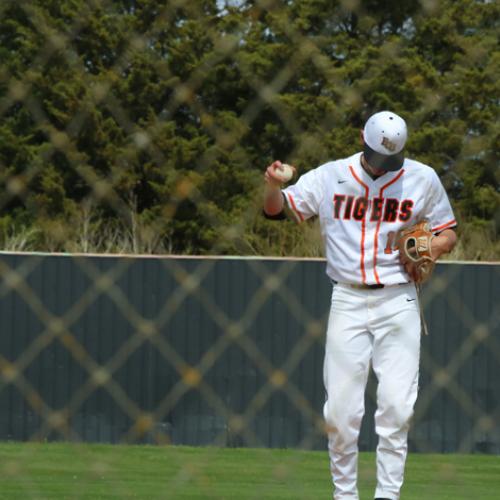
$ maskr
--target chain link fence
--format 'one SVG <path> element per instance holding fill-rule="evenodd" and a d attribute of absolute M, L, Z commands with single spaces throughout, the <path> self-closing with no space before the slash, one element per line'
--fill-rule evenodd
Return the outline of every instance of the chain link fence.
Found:
<path fill-rule="evenodd" d="M 273 463 L 272 448 L 325 449 L 325 429 L 323 419 L 322 359 L 331 285 L 324 275 L 324 260 L 99 256 L 3 253 L 0 258 L 2 274 L 0 317 L 1 337 L 1 439 L 8 441 L 95 443 L 217 446 L 194 462 L 203 470 L 215 460 L 221 447 L 268 448 L 268 460 Z M 498 423 L 499 395 L 495 381 L 500 359 L 498 289 L 499 264 L 440 264 L 423 297 L 430 335 L 422 339 L 421 388 L 409 440 L 410 452 L 499 453 L 500 440 Z M 372 375 L 367 388 L 366 414 L 360 438 L 360 450 L 375 450 L 376 440 L 373 425 L 377 384 Z M 154 494 L 158 498 L 176 498 L 196 475 L 184 462 L 177 473 L 160 483 L 171 492 Z M 28 475 L 30 458 L 9 458 L 4 471 L 4 481 Z M 293 470 L 301 463 L 298 456 L 269 471 L 274 480 L 281 481 L 282 468 Z M 100 462 L 106 473 L 117 458 L 111 455 Z M 210 481 L 200 490 L 211 497 L 215 483 Z M 87 457 L 85 449 L 74 449 L 82 461 Z M 460 474 L 453 467 L 446 474 Z M 43 494 L 30 492 L 33 499 Z M 306 490 L 298 497 L 309 498 Z M 324 471 L 327 475 L 326 450 Z"/>
<path fill-rule="evenodd" d="M 328 159 L 354 153 L 360 124 L 373 109 L 389 107 L 404 114 L 414 132 L 408 145 L 419 159 L 436 167 L 452 199 L 464 232 L 452 258 L 500 260 L 497 232 L 500 222 L 498 160 L 498 24 L 495 3 L 429 1 L 382 4 L 362 1 L 186 1 L 111 0 L 5 1 L 0 2 L 0 184 L 1 277 L 0 434 L 2 440 L 211 445 L 234 447 L 324 449 L 322 356 L 330 293 L 316 225 L 298 229 L 292 222 L 274 223 L 261 218 L 262 169 L 274 158 L 288 159 L 302 173 Z M 421 389 L 409 443 L 412 451 L 500 453 L 500 396 L 494 380 L 500 364 L 499 264 L 452 262 L 440 265 L 422 297 L 432 335 L 423 339 Z M 371 379 L 367 390 L 367 413 L 360 441 L 361 450 L 374 450 L 373 415 L 376 386 Z M 157 498 L 174 498 L 197 473 L 186 466 L 175 472 Z M 2 474 L 14 480 L 29 476 L 25 459 L 7 460 Z M 298 258 L 213 258 L 221 254 L 293 256 Z M 23 493 L 33 499 L 47 496 L 29 483 Z M 203 456 L 208 465 L 218 453 L 216 447 Z M 127 489 L 115 483 L 116 496 L 127 497 Z M 96 470 L 100 473 L 112 462 L 102 458 Z M 282 464 L 276 464 L 272 474 L 282 480 Z M 297 497 L 308 498 L 307 492 L 298 488 Z M 210 496 L 210 478 L 202 491 Z M 465 20 L 472 6 L 476 17 Z"/>

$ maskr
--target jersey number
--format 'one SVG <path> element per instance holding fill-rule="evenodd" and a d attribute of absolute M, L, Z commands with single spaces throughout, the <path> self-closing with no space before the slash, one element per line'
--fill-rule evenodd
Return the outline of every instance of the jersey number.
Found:
<path fill-rule="evenodd" d="M 392 231 L 390 231 L 387 236 L 387 242 L 384 251 L 385 254 L 390 254 L 395 250 L 394 245 L 396 236 L 396 232 Z"/>

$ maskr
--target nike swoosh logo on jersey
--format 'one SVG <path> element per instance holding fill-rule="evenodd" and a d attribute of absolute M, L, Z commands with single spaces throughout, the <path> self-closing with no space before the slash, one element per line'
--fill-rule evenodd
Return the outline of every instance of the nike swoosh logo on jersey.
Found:
<path fill-rule="evenodd" d="M 417 299 L 408 299 L 407 297 L 406 301 L 409 302 L 415 301 Z"/>
<path fill-rule="evenodd" d="M 347 182 L 347 180 L 338 180 L 338 183 L 341 184 Z"/>

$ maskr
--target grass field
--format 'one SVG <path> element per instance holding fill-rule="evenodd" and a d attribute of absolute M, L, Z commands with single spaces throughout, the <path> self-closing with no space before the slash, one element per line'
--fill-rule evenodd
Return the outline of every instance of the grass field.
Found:
<path fill-rule="evenodd" d="M 331 499 L 327 453 L 290 450 L 198 448 L 166 446 L 83 445 L 70 444 L 0 443 L 0 499 L 51 499 L 178 499 Z M 408 458 L 406 480 L 401 499 L 429 500 L 452 499 L 496 500 L 500 498 L 500 457 L 481 455 L 443 455 L 411 454 Z M 359 484 L 361 500 L 373 498 L 375 465 L 373 453 L 362 453 L 360 457 Z"/>

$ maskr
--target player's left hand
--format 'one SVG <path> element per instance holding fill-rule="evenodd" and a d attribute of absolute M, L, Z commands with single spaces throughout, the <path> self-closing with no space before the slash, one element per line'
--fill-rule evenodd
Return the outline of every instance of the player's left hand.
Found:
<path fill-rule="evenodd" d="M 421 221 L 410 227 L 402 230 L 398 236 L 396 244 L 399 250 L 399 258 L 411 280 L 418 284 L 425 282 L 431 276 L 435 266 L 435 255 L 433 254 L 432 243 L 434 238 L 427 221 Z"/>

